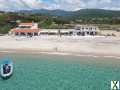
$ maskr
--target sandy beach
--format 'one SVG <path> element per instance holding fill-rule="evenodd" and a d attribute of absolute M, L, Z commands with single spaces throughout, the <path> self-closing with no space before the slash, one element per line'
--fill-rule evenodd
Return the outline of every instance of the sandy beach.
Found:
<path fill-rule="evenodd" d="M 28 37 L 16 37 L 5 35 L 7 36 L 0 36 L 0 52 L 8 53 L 9 52 L 18 52 L 39 53 L 57 54 L 62 54 L 66 55 L 70 54 L 71 55 L 87 55 L 104 56 L 113 56 L 120 57 L 120 38 L 118 37 L 113 37 L 95 36 L 61 36 L 63 37 L 55 36 L 38 36 L 30 38 Z"/>

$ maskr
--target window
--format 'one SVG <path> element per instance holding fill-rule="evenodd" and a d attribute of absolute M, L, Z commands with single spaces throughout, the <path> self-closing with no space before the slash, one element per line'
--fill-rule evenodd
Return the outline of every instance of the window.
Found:
<path fill-rule="evenodd" d="M 92 27 L 90 27 L 90 30 L 92 30 Z"/>

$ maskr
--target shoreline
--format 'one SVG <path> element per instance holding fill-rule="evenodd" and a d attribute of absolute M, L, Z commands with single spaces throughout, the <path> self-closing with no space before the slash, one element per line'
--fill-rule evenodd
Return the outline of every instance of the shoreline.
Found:
<path fill-rule="evenodd" d="M 2 52 L 2 54 L 6 53 L 4 54 L 37 54 L 35 55 L 41 54 L 54 55 L 67 56 L 74 56 L 83 57 L 87 57 L 100 58 L 111 58 L 120 59 L 120 55 L 107 54 L 93 53 L 89 54 L 91 53 L 84 53 L 80 52 L 82 53 L 67 52 L 60 52 L 50 51 L 46 51 L 32 50 L 24 50 L 26 49 L 22 50 L 18 50 L 14 49 L 15 50 L 11 49 L 12 50 L 8 49 L 10 50 L 4 50 L 0 51 L 0 55 Z"/>
<path fill-rule="evenodd" d="M 80 56 L 84 56 L 101 57 L 112 57 L 119 58 L 120 60 L 120 38 L 116 37 L 110 37 L 90 36 L 85 37 L 73 36 L 68 37 L 68 36 L 61 37 L 51 36 L 42 36 L 29 38 L 5 36 L 1 36 L 0 39 L 1 44 L 0 45 L 0 53 L 17 53 L 40 54 L 40 53 L 47 54 L 65 55 Z"/>

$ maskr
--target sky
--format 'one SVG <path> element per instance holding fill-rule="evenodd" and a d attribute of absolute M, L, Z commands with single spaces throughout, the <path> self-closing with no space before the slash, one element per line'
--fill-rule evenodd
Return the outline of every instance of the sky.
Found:
<path fill-rule="evenodd" d="M 0 0 L 0 10 L 12 11 L 13 9 L 13 11 L 16 10 L 24 10 L 39 9 L 49 9 L 51 10 L 60 9 L 68 11 L 74 11 L 82 9 L 90 8 L 94 9 L 92 8 L 101 9 L 117 10 L 120 10 L 120 0 Z"/>

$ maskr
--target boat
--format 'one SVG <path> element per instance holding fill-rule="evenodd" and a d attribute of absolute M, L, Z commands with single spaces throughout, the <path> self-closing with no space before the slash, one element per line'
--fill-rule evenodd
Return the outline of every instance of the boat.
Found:
<path fill-rule="evenodd" d="M 0 75 L 3 79 L 7 79 L 12 76 L 13 72 L 13 62 L 12 61 L 8 59 L 8 60 L 3 61 L 0 68 Z"/>

